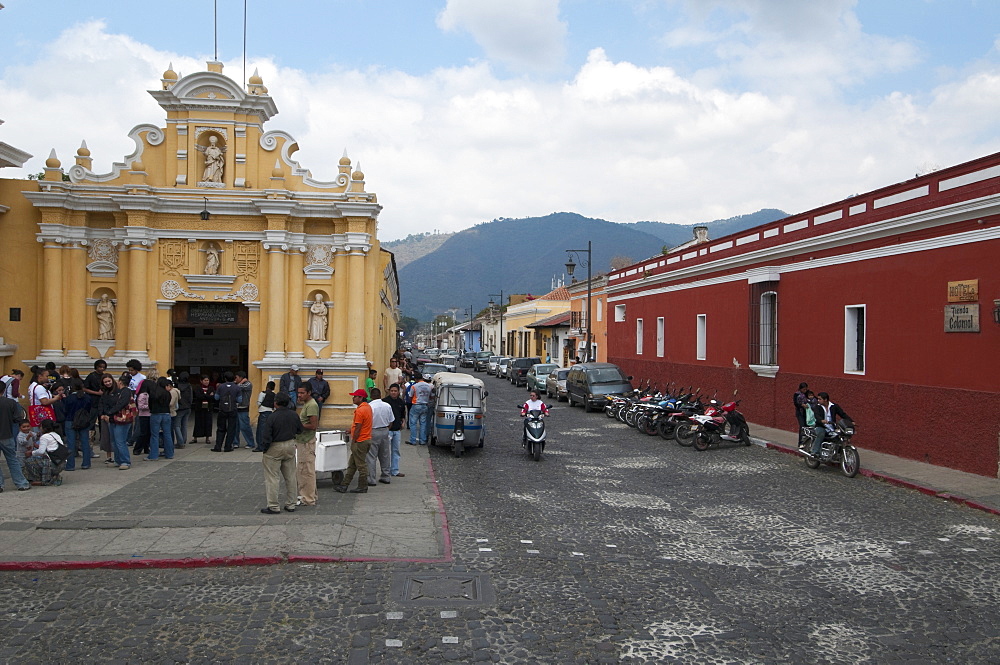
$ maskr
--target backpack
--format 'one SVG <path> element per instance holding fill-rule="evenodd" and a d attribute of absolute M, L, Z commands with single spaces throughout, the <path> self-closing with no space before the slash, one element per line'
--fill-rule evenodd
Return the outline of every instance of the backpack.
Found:
<path fill-rule="evenodd" d="M 75 430 L 83 430 L 88 428 L 91 423 L 90 410 L 87 408 L 80 408 L 75 413 L 73 418 L 71 427 Z"/>
<path fill-rule="evenodd" d="M 233 391 L 231 390 L 232 384 L 230 383 L 225 384 L 226 389 L 220 398 L 220 412 L 225 413 L 233 413 L 236 409 L 236 401 L 233 396 Z"/>
<path fill-rule="evenodd" d="M 57 465 L 64 463 L 69 457 L 69 450 L 61 438 L 56 435 L 58 442 L 58 448 L 54 451 L 50 451 L 46 453 L 52 464 Z"/>

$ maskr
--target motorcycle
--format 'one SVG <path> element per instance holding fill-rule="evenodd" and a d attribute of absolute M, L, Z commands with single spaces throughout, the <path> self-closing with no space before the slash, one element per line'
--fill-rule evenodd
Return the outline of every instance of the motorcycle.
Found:
<path fill-rule="evenodd" d="M 834 466 L 839 465 L 844 475 L 849 478 L 855 477 L 860 469 L 860 456 L 856 447 L 852 445 L 851 440 L 856 431 L 856 425 L 852 422 L 847 422 L 840 420 L 832 432 L 827 432 L 821 445 L 819 456 L 813 456 L 810 452 L 814 442 L 815 434 L 813 428 L 803 428 L 803 439 L 799 447 L 799 452 L 803 454 L 806 465 L 813 469 L 817 468 L 822 464 Z"/>
<path fill-rule="evenodd" d="M 522 447 L 525 448 L 535 461 L 539 461 L 545 446 L 546 440 L 546 431 L 543 414 L 540 409 L 533 409 L 527 412 L 526 418 L 526 423 L 525 432 L 522 439 Z M 523 408 L 523 405 L 519 405 L 517 409 Z"/>
<path fill-rule="evenodd" d="M 740 402 L 736 400 L 727 403 L 719 407 L 713 399 L 703 416 L 692 416 L 697 423 L 695 430 L 695 437 L 692 443 L 695 449 L 701 451 L 707 450 L 710 445 L 718 445 L 725 441 L 741 443 L 746 446 L 752 445 L 749 433 L 749 428 L 743 415 L 737 408 Z"/>

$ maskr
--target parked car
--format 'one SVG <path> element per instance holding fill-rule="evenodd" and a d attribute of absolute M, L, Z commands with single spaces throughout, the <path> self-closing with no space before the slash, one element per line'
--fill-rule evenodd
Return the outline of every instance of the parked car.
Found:
<path fill-rule="evenodd" d="M 632 376 L 626 377 L 619 367 L 610 363 L 582 363 L 573 366 L 567 376 L 566 383 L 567 397 L 571 407 L 577 403 L 582 404 L 586 412 L 596 409 L 601 409 L 607 403 L 605 395 L 621 395 L 633 390 L 631 383 Z"/>
<path fill-rule="evenodd" d="M 527 379 L 527 373 L 533 365 L 542 363 L 540 357 L 526 357 L 524 358 L 517 358 L 512 361 L 508 369 L 507 378 L 513 385 L 518 386 L 523 385 Z"/>
<path fill-rule="evenodd" d="M 466 351 L 461 355 L 459 363 L 461 367 L 466 367 L 473 368 L 475 363 L 476 352 L 470 351 Z"/>
<path fill-rule="evenodd" d="M 456 371 L 454 366 L 450 367 L 448 365 L 440 363 L 426 363 L 420 371 L 425 375 L 429 375 L 433 378 L 434 375 L 440 372 L 454 372 Z"/>
<path fill-rule="evenodd" d="M 489 360 L 492 355 L 491 351 L 480 351 L 475 354 L 473 367 L 474 371 L 486 371 L 487 369 Z"/>
<path fill-rule="evenodd" d="M 429 357 L 433 359 L 438 359 L 442 354 L 442 350 L 435 348 L 429 348 L 425 350 L 425 354 Z"/>
<path fill-rule="evenodd" d="M 541 394 L 545 392 L 546 380 L 549 373 L 559 368 L 558 365 L 553 363 L 542 363 L 533 365 L 528 371 L 526 377 L 526 389 L 529 391 L 536 390 Z"/>
<path fill-rule="evenodd" d="M 510 363 L 513 359 L 509 357 L 503 356 L 498 361 L 497 369 L 495 373 L 498 378 L 507 378 L 507 371 L 509 367 Z"/>
<path fill-rule="evenodd" d="M 570 369 L 568 368 L 561 368 L 551 372 L 546 376 L 545 389 L 546 395 L 551 398 L 554 397 L 559 401 L 563 401 L 567 398 L 566 385 L 566 379 Z"/>
<path fill-rule="evenodd" d="M 496 355 L 490 355 L 487 366 L 487 374 L 492 375 L 497 375 L 499 361 L 502 356 Z"/>
<path fill-rule="evenodd" d="M 456 372 L 458 367 L 459 361 L 456 357 L 450 356 L 444 356 L 440 359 L 440 363 L 445 365 L 449 367 L 449 371 Z"/>

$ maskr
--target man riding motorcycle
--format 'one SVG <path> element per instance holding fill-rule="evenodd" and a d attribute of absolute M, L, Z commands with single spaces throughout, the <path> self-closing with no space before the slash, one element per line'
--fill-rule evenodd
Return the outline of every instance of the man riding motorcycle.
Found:
<path fill-rule="evenodd" d="M 814 435 L 812 447 L 810 454 L 814 457 L 818 457 L 820 453 L 822 444 L 828 433 L 832 433 L 838 420 L 852 421 L 840 406 L 830 401 L 829 393 L 821 392 L 817 394 L 817 403 L 810 405 L 815 419 Z"/>
<path fill-rule="evenodd" d="M 527 426 L 528 420 L 527 416 L 530 411 L 539 409 L 544 417 L 549 413 L 547 406 L 540 400 L 540 396 L 538 390 L 532 390 L 529 394 L 529 398 L 522 407 L 521 414 L 524 419 L 522 443 L 527 443 Z"/>

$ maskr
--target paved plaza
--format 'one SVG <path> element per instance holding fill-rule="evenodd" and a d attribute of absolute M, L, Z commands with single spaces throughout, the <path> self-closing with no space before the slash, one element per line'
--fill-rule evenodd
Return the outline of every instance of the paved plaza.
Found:
<path fill-rule="evenodd" d="M 502 663 L 987 663 L 1000 661 L 999 516 L 871 477 L 845 478 L 834 468 L 808 469 L 798 457 L 761 446 L 735 446 L 699 452 L 641 434 L 613 420 L 558 404 L 549 423 L 550 445 L 536 464 L 519 446 L 520 422 L 514 406 L 525 393 L 491 377 L 486 446 L 457 460 L 444 449 L 403 446 L 405 477 L 362 496 L 338 495 L 321 479 L 317 510 L 278 516 L 259 515 L 263 491 L 259 458 L 247 450 L 221 455 L 193 445 L 171 462 L 139 463 L 130 471 L 75 471 L 63 486 L 1 495 L 7 512 L 0 533 L 5 561 L 155 561 L 169 565 L 257 557 L 275 564 L 172 569 L 25 570 L 1 573 L 7 593 L 0 598 L 0 662 L 371 663 L 497 662 Z M 958 496 L 963 489 L 985 506 L 996 493 L 996 481 L 942 472 L 921 480 L 929 490 Z M 884 462 L 862 450 L 862 464 L 878 477 Z M 933 474 L 899 461 L 898 475 Z"/>

